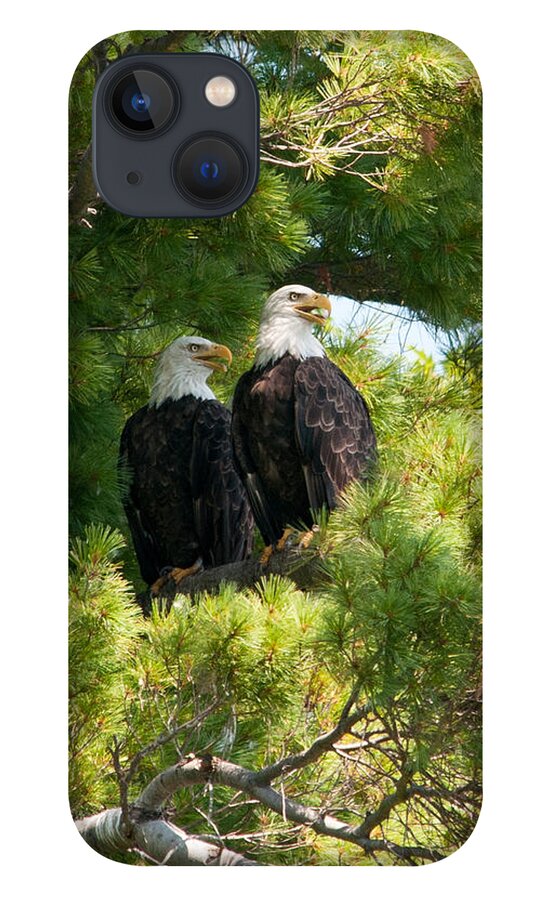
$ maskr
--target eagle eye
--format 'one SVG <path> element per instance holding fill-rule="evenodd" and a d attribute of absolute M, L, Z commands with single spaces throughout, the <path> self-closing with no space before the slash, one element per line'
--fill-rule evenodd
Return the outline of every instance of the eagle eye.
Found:
<path fill-rule="evenodd" d="M 200 348 L 198 344 L 192 343 L 193 344 L 189 344 L 188 349 L 192 352 L 197 352 Z"/>
<path fill-rule="evenodd" d="M 290 292 L 289 297 L 290 300 L 293 301 L 297 300 L 299 296 L 300 295 L 296 292 Z"/>

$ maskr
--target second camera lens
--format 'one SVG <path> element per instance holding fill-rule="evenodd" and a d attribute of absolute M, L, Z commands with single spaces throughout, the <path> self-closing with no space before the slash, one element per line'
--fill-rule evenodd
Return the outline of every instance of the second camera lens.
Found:
<path fill-rule="evenodd" d="M 247 175 L 247 161 L 241 149 L 227 138 L 222 136 L 210 135 L 196 138 L 180 149 L 175 159 L 174 168 L 175 181 L 180 191 L 200 205 L 219 202 L 229 199 L 243 186 Z"/>
<path fill-rule="evenodd" d="M 126 130 L 138 133 L 149 133 L 160 131 L 170 122 L 177 107 L 176 91 L 166 76 L 151 69 L 136 69 L 126 72 L 115 84 L 109 95 L 109 106 L 112 118 Z"/>

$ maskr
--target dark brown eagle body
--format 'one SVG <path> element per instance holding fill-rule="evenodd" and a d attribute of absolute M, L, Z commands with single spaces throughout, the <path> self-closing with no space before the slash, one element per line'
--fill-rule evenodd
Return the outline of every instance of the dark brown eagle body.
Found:
<path fill-rule="evenodd" d="M 230 434 L 230 412 L 217 400 L 201 400 L 189 394 L 176 400 L 169 399 L 157 406 L 146 406 L 138 410 L 126 423 L 120 444 L 120 467 L 127 471 L 129 482 L 124 504 L 142 577 L 150 585 L 169 567 L 189 568 L 200 556 L 206 568 L 244 559 L 251 551 L 253 522 L 245 491 L 234 465 Z"/>
<path fill-rule="evenodd" d="M 325 356 L 300 360 L 286 353 L 278 360 L 245 373 L 238 382 L 234 398 L 232 427 L 233 443 L 238 468 L 246 486 L 256 522 L 267 544 L 277 543 L 287 525 L 309 528 L 314 524 L 313 511 L 336 508 L 339 495 L 350 481 L 363 478 L 376 458 L 376 441 L 368 410 L 362 397 L 344 373 Z"/>

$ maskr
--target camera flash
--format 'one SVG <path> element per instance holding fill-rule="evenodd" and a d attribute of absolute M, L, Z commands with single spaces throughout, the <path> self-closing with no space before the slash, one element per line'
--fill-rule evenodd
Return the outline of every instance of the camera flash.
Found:
<path fill-rule="evenodd" d="M 209 103 L 217 107 L 225 107 L 231 104 L 234 100 L 236 96 L 236 87 L 233 81 L 229 78 L 225 76 L 215 76 L 208 81 L 205 87 L 205 96 Z"/>

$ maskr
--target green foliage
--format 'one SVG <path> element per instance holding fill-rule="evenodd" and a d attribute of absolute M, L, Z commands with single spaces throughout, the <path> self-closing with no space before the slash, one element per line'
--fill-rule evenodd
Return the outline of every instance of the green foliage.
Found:
<path fill-rule="evenodd" d="M 353 376 L 366 374 L 359 382 L 379 424 L 380 470 L 372 484 L 350 486 L 341 507 L 322 526 L 317 553 L 321 558 L 321 582 L 310 594 L 299 590 L 287 579 L 269 576 L 247 591 L 223 584 L 217 593 L 196 599 L 180 596 L 170 610 L 158 605 L 149 621 L 138 621 L 129 590 L 113 557 L 121 552 L 121 539 L 108 530 L 92 527 L 73 550 L 72 609 L 72 797 L 77 813 L 118 802 L 111 752 L 115 737 L 119 742 L 121 762 L 126 765 L 147 745 L 208 710 L 205 717 L 145 755 L 131 785 L 133 795 L 162 769 L 188 753 L 210 752 L 252 769 L 310 745 L 323 732 L 333 727 L 349 692 L 357 685 L 371 708 L 361 734 L 378 733 L 381 743 L 347 761 L 333 754 L 311 769 L 301 770 L 287 779 L 287 793 L 310 805 L 375 809 L 407 767 L 414 784 L 456 793 L 479 778 L 478 664 L 480 627 L 478 515 L 480 470 L 477 412 L 466 401 L 471 390 L 458 368 L 441 375 L 418 359 L 411 365 L 379 356 L 378 334 L 329 338 L 329 352 Z M 330 848 L 328 840 L 290 830 L 275 813 L 240 802 L 229 807 L 229 791 L 219 787 L 207 795 L 200 787 L 177 796 L 175 818 L 183 827 L 205 833 L 208 813 L 222 834 L 263 833 L 269 837 L 232 845 L 271 863 L 330 864 L 363 863 L 361 850 Z M 401 811 L 422 844 L 449 853 L 458 846 L 472 829 L 473 815 L 456 807 L 431 812 L 410 802 Z M 387 839 L 402 841 L 401 819 L 394 810 L 384 824 Z"/>
<path fill-rule="evenodd" d="M 480 103 L 478 80 L 470 63 L 454 46 L 435 36 L 413 32 L 150 32 L 117 34 L 91 50 L 77 66 L 70 95 L 70 181 L 85 192 L 79 211 L 72 219 L 70 241 L 70 361 L 72 444 L 71 530 L 78 534 L 89 521 L 110 521 L 122 529 L 114 462 L 123 419 L 147 399 L 153 363 L 163 346 L 181 333 L 201 333 L 240 352 L 234 372 L 249 363 L 252 338 L 264 294 L 281 283 L 300 282 L 359 299 L 399 303 L 434 323 L 457 328 L 479 319 Z M 178 51 L 214 50 L 231 54 L 250 67 L 260 86 L 263 162 L 257 191 L 233 216 L 211 220 L 132 220 L 98 203 L 90 175 L 90 111 L 95 79 L 107 64 L 139 43 L 147 49 Z M 228 400 L 230 383 L 221 384 L 222 395 Z"/>
<path fill-rule="evenodd" d="M 110 741 L 124 730 L 125 673 L 131 662 L 143 628 L 143 623 L 130 586 L 122 577 L 119 564 L 113 560 L 123 547 L 122 537 L 108 527 L 90 526 L 85 531 L 85 538 L 74 540 L 70 557 L 72 565 L 70 584 L 69 625 L 70 770 L 69 775 L 70 801 L 78 814 L 84 814 L 104 805 L 118 801 L 118 795 L 113 786 L 113 773 L 107 740 L 98 740 L 99 735 L 109 735 Z"/>

